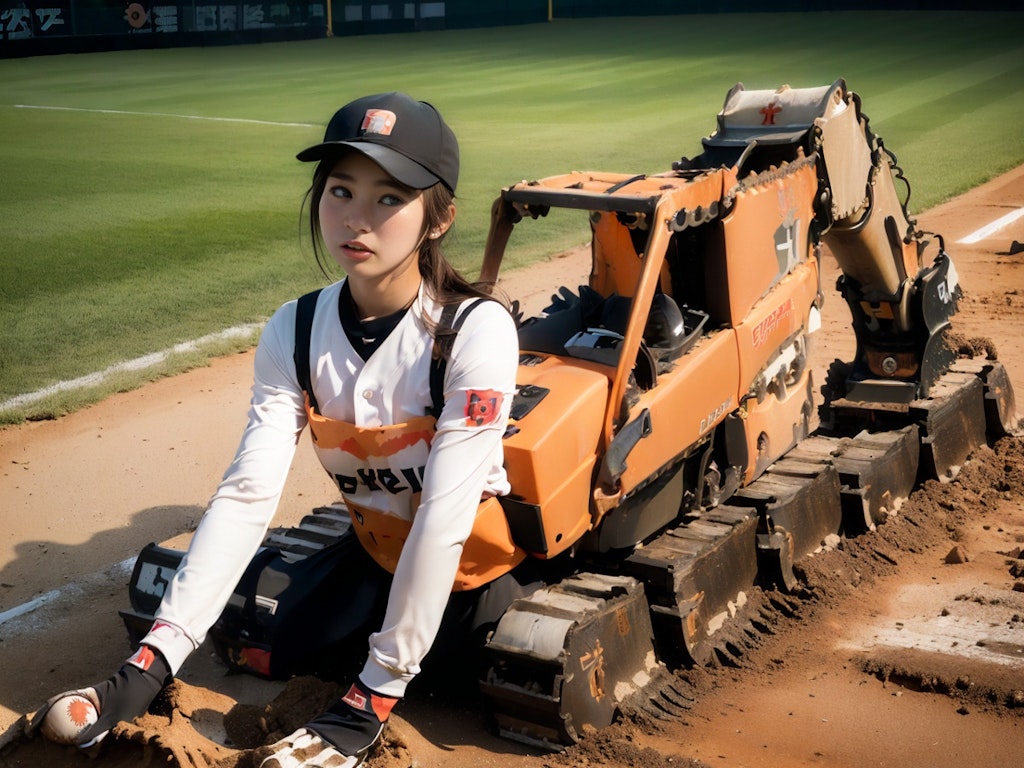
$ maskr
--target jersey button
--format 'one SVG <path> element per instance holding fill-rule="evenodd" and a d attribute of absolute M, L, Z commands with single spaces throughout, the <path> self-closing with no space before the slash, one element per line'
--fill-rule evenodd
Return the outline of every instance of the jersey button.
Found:
<path fill-rule="evenodd" d="M 373 396 L 373 390 L 367 389 L 362 392 L 362 397 L 366 400 L 371 400 Z"/>

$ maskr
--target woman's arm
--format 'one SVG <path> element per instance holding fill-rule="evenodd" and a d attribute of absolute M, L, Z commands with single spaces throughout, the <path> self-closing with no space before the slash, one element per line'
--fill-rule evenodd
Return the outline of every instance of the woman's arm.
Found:
<path fill-rule="evenodd" d="M 502 440 L 514 392 L 518 357 L 518 345 L 514 321 L 496 302 L 487 302 L 469 314 L 455 341 L 445 376 L 445 403 L 427 461 L 420 503 L 397 567 L 382 628 L 370 638 L 370 655 L 360 679 L 372 690 L 390 696 L 401 697 L 409 681 L 419 672 L 419 665 L 433 643 L 454 582 L 464 544 L 472 528 L 482 493 L 501 494 L 509 491 L 502 466 Z"/>
<path fill-rule="evenodd" d="M 158 610 L 154 627 L 142 642 L 161 650 L 174 673 L 200 643 L 221 613 L 241 575 L 262 542 L 279 501 L 299 436 L 306 423 L 302 394 L 297 383 L 292 356 L 294 347 L 294 301 L 279 309 L 265 327 L 255 354 L 253 387 L 248 421 L 234 459 L 223 477 L 191 541 L 189 549 Z"/>

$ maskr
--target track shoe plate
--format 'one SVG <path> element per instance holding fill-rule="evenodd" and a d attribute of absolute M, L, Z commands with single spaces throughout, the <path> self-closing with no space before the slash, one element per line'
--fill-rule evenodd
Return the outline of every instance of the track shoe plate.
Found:
<path fill-rule="evenodd" d="M 847 534 L 856 534 L 871 529 L 897 510 L 914 489 L 918 472 L 919 456 L 919 429 L 915 424 L 899 430 L 875 433 L 864 431 L 849 439 L 816 434 L 801 442 L 787 457 L 794 459 L 828 461 L 834 465 L 839 475 L 843 528 Z"/>
<path fill-rule="evenodd" d="M 1003 364 L 998 361 L 989 361 L 960 360 L 952 366 L 952 372 L 973 374 L 982 381 L 984 389 L 984 405 L 989 439 L 993 441 L 1016 433 L 1019 423 L 1016 412 L 1015 396 L 1009 377 Z"/>
<path fill-rule="evenodd" d="M 585 727 L 602 728 L 612 723 L 619 705 L 647 685 L 658 666 L 654 653 L 650 615 L 642 584 L 633 577 L 582 573 L 514 602 L 502 617 L 484 648 L 490 667 L 480 685 L 493 722 L 503 737 L 549 749 L 560 749 L 578 742 Z"/>
<path fill-rule="evenodd" d="M 983 382 L 976 376 L 968 373 L 950 372 L 939 378 L 927 399 L 913 401 L 910 405 L 910 417 L 921 427 L 921 452 L 918 479 L 923 482 L 929 479 L 948 480 L 955 476 L 966 459 L 976 448 L 986 444 L 986 425 Z"/>
<path fill-rule="evenodd" d="M 749 506 L 757 510 L 759 515 L 768 517 L 776 528 L 780 527 L 790 534 L 792 550 L 790 554 L 793 562 L 818 549 L 828 536 L 839 532 L 841 523 L 841 510 L 839 502 L 840 488 L 838 474 L 831 462 L 796 458 L 790 454 L 775 463 L 755 482 L 738 491 L 728 503 L 739 506 Z"/>
<path fill-rule="evenodd" d="M 652 621 L 656 630 L 658 656 L 672 668 L 711 662 L 714 649 L 713 634 L 744 600 L 746 593 L 753 585 L 757 576 L 756 539 L 758 514 L 753 509 L 722 505 L 663 534 L 629 556 L 625 563 L 626 570 L 644 582 L 652 605 Z"/>

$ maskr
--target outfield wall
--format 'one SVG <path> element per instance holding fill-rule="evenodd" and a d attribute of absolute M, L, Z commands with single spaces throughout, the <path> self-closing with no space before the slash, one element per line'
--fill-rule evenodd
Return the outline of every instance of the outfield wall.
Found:
<path fill-rule="evenodd" d="M 439 2 L 360 2 L 356 0 L 276 0 L 233 2 L 201 0 L 0 0 L 0 58 L 107 50 L 253 43 L 325 37 L 528 24 L 563 18 L 770 11 L 893 10 L 1017 10 L 1018 0 L 857 0 L 851 1 L 771 0 L 549 0 L 446 0 Z"/>
<path fill-rule="evenodd" d="M 265 42 L 336 36 L 511 25 L 548 21 L 549 0 L 448 0 L 441 2 L 358 2 L 354 0 L 328 0 L 248 0 L 228 3 L 221 0 L 61 0 L 0 0 L 0 57 L 106 50 Z"/>

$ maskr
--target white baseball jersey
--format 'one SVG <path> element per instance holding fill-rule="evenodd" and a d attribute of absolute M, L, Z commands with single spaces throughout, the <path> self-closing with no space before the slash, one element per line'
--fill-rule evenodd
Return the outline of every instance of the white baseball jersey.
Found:
<path fill-rule="evenodd" d="M 502 464 L 502 438 L 514 394 L 519 342 L 511 316 L 496 302 L 485 302 L 468 315 L 456 339 L 444 378 L 445 405 L 430 439 L 376 457 L 361 450 L 317 449 L 319 458 L 346 496 L 414 522 L 396 568 L 383 627 L 370 637 L 370 654 L 360 678 L 368 687 L 386 695 L 401 696 L 434 641 L 481 498 L 510 491 Z M 282 305 L 265 327 L 255 355 L 253 392 L 248 421 L 235 457 L 211 501 L 144 642 L 160 650 L 175 672 L 217 619 L 245 569 L 264 538 L 281 495 L 298 439 L 308 420 L 293 360 L 296 301 Z M 424 311 L 436 324 L 442 310 L 423 290 L 378 349 L 365 361 L 355 352 L 340 322 L 338 306 L 342 281 L 323 289 L 317 301 L 309 351 L 312 388 L 322 416 L 361 427 L 380 427 L 406 423 L 430 412 L 429 372 L 433 338 L 423 319 Z M 488 393 L 498 409 L 486 418 L 472 418 L 468 405 L 478 393 Z"/>

